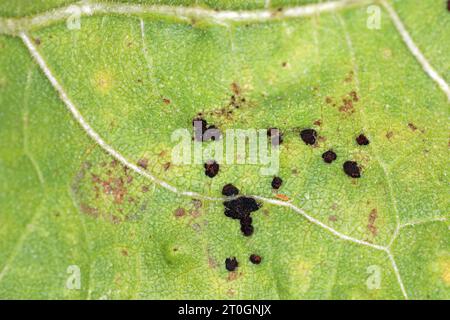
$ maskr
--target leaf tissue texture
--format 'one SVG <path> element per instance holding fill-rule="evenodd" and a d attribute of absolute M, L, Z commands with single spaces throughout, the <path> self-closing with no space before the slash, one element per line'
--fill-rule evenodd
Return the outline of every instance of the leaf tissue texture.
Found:
<path fill-rule="evenodd" d="M 89 2 L 15 0 L 0 3 L 0 299 L 446 299 L 450 298 L 449 176 L 450 16 L 445 0 L 337 1 L 292 0 L 110 1 Z M 220 162 L 212 177 L 205 175 L 205 163 L 177 164 L 172 162 L 172 133 L 181 127 L 192 131 L 192 120 L 199 116 L 222 133 L 229 129 L 278 128 L 283 137 L 279 147 L 279 171 L 273 175 L 261 175 L 259 165 Z M 231 194 L 254 198 L 256 205 L 239 220 L 225 216 L 222 190 L 228 183 L 236 187 Z M 342 167 L 351 160 L 361 176 L 352 178 Z M 225 259 L 235 257 L 239 263 L 234 272 L 226 270 Z M 327 163 L 321 156 L 330 149 L 337 157 Z M 307 128 L 312 142 L 305 143 L 300 133 Z M 252 264 L 248 258 L 253 254 L 262 258 L 260 264 Z M 275 175 L 283 181 L 277 189 L 271 188 Z M 240 228 L 251 226 L 253 234 L 244 236 Z M 360 145 L 354 140 L 362 134 L 368 140 Z M 194 142 L 208 147 L 219 141 Z"/>

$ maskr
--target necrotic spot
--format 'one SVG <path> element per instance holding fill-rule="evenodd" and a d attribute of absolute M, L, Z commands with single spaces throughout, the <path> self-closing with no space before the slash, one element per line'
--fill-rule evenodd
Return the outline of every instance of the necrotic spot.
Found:
<path fill-rule="evenodd" d="M 250 261 L 254 264 L 260 264 L 262 260 L 261 256 L 255 254 L 251 254 L 249 260 L 250 258 Z"/>
<path fill-rule="evenodd" d="M 353 178 L 360 178 L 360 169 L 356 162 L 354 161 L 346 161 L 343 165 L 344 172 L 349 176 Z"/>
<path fill-rule="evenodd" d="M 317 132 L 313 129 L 305 129 L 300 132 L 300 136 L 304 143 L 308 145 L 314 145 L 316 141 L 317 136 Z"/>
<path fill-rule="evenodd" d="M 239 194 L 239 189 L 234 186 L 235 185 L 230 184 L 226 184 L 223 188 L 222 190 L 222 194 L 225 196 L 234 196 Z"/>
<path fill-rule="evenodd" d="M 274 177 L 271 183 L 272 188 L 275 189 L 279 189 L 281 186 L 283 181 L 282 180 L 280 177 Z"/>
<path fill-rule="evenodd" d="M 364 134 L 360 134 L 356 139 L 357 144 L 360 145 L 368 145 L 370 143 L 368 139 Z"/>
<path fill-rule="evenodd" d="M 211 178 L 215 177 L 218 174 L 219 170 L 219 164 L 215 161 L 209 161 L 204 164 L 205 171 L 205 175 L 206 175 Z"/>
<path fill-rule="evenodd" d="M 230 257 L 232 258 L 226 258 L 225 262 L 225 266 L 228 271 L 235 271 L 238 266 L 238 262 L 235 257 Z"/>
<path fill-rule="evenodd" d="M 332 163 L 337 157 L 336 153 L 331 150 L 328 150 L 322 154 L 322 157 L 325 163 Z"/>

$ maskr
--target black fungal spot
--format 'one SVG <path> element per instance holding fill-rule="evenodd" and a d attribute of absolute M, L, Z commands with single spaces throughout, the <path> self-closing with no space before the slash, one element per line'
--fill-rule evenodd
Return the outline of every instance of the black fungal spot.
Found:
<path fill-rule="evenodd" d="M 447 0 L 447 11 L 450 11 L 450 0 Z"/>
<path fill-rule="evenodd" d="M 225 196 L 234 196 L 239 194 L 239 189 L 233 185 L 232 184 L 228 184 L 224 186 L 222 190 L 222 194 Z"/>
<path fill-rule="evenodd" d="M 252 219 L 250 215 L 245 215 L 247 216 L 243 216 L 240 220 L 241 227 L 243 225 L 251 225 L 253 220 Z"/>
<path fill-rule="evenodd" d="M 331 150 L 328 150 L 322 154 L 322 157 L 325 163 L 332 163 L 337 157 L 336 153 Z"/>
<path fill-rule="evenodd" d="M 219 139 L 221 135 L 219 129 L 214 125 L 208 125 L 207 121 L 200 117 L 197 117 L 193 119 L 192 123 L 194 131 L 194 139 L 197 141 L 207 141 L 211 140 L 214 141 Z"/>
<path fill-rule="evenodd" d="M 241 232 L 242 232 L 244 236 L 250 236 L 252 235 L 254 231 L 254 227 L 251 225 L 245 225 L 241 224 Z"/>
<path fill-rule="evenodd" d="M 261 256 L 255 254 L 251 254 L 249 260 L 254 264 L 260 264 L 262 260 Z"/>
<path fill-rule="evenodd" d="M 254 198 L 242 196 L 235 199 L 227 201 L 223 203 L 225 207 L 225 215 L 232 218 L 236 219 L 240 219 L 248 215 L 252 212 L 256 211 L 261 207 Z"/>
<path fill-rule="evenodd" d="M 361 134 L 355 139 L 358 145 L 368 145 L 370 143 L 368 139 L 364 134 Z"/>
<path fill-rule="evenodd" d="M 354 161 L 346 161 L 343 165 L 344 172 L 349 176 L 353 178 L 360 178 L 360 169 L 356 162 Z"/>
<path fill-rule="evenodd" d="M 300 132 L 300 136 L 304 143 L 308 145 L 314 145 L 316 141 L 317 136 L 317 132 L 313 129 L 305 129 Z"/>
<path fill-rule="evenodd" d="M 205 175 L 206 175 L 211 178 L 215 177 L 218 174 L 219 170 L 219 164 L 215 161 L 209 161 L 204 164 L 205 171 Z"/>
<path fill-rule="evenodd" d="M 271 183 L 272 188 L 275 189 L 279 189 L 281 186 L 283 182 L 283 180 L 279 177 L 274 177 Z"/>
<path fill-rule="evenodd" d="M 267 129 L 267 135 L 271 140 L 271 142 L 272 146 L 276 146 L 280 145 L 283 141 L 283 135 L 279 129 L 277 128 L 271 128 Z"/>
<path fill-rule="evenodd" d="M 231 218 L 240 220 L 240 229 L 244 236 L 250 236 L 254 233 L 254 228 L 252 225 L 252 219 L 250 215 L 252 212 L 256 211 L 260 208 L 260 204 L 258 204 L 254 198 L 241 196 L 239 198 L 227 201 L 224 202 L 225 210 L 225 215 Z"/>
<path fill-rule="evenodd" d="M 236 258 L 234 257 L 230 257 L 232 258 L 226 258 L 225 262 L 225 266 L 228 271 L 235 271 L 238 266 L 238 262 Z"/>

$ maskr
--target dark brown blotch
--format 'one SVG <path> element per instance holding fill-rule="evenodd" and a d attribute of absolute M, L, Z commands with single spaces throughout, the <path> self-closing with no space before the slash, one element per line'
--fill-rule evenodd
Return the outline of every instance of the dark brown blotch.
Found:
<path fill-rule="evenodd" d="M 279 189 L 281 186 L 283 182 L 283 180 L 279 177 L 274 177 L 271 183 L 272 188 L 275 189 Z"/>
<path fill-rule="evenodd" d="M 358 145 L 368 145 L 370 142 L 368 138 L 363 134 L 361 134 L 355 139 Z"/>
<path fill-rule="evenodd" d="M 331 150 L 328 150 L 322 154 L 323 161 L 326 163 L 331 163 L 337 159 L 337 156 L 335 152 Z"/>
<path fill-rule="evenodd" d="M 304 143 L 308 145 L 314 145 L 316 141 L 317 137 L 317 133 L 316 130 L 312 129 L 305 129 L 300 132 L 300 136 Z"/>
<path fill-rule="evenodd" d="M 250 263 L 256 264 L 260 264 L 262 260 L 261 256 L 260 256 L 256 254 L 251 254 L 249 260 L 252 262 Z"/>
<path fill-rule="evenodd" d="M 204 164 L 205 171 L 205 175 L 211 178 L 215 177 L 218 173 L 219 171 L 219 165 L 216 161 L 212 160 L 207 162 Z"/>
<path fill-rule="evenodd" d="M 223 187 L 222 192 L 222 194 L 225 196 L 234 196 L 239 194 L 239 189 L 232 184 L 227 184 Z"/>
<path fill-rule="evenodd" d="M 357 163 L 358 162 L 352 161 L 346 161 L 345 163 L 344 161 L 343 168 L 344 172 L 349 176 L 353 178 L 360 178 L 361 176 L 360 172 L 360 168 Z"/>
<path fill-rule="evenodd" d="M 225 263 L 225 268 L 229 271 L 235 271 L 238 266 L 238 262 L 236 258 L 234 257 L 229 257 L 231 258 L 226 258 Z"/>

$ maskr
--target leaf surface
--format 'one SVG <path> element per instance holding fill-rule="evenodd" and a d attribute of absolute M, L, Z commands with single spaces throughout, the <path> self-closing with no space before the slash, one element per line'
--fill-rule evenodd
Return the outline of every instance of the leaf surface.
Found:
<path fill-rule="evenodd" d="M 206 16 L 175 15 L 153 9 L 137 13 L 101 13 L 81 16 L 81 29 L 68 29 L 64 19 L 35 24 L 19 17 L 38 14 L 71 1 L 27 5 L 28 1 L 0 4 L 0 13 L 22 29 L 12 33 L 3 18 L 0 25 L 0 63 L 0 177 L 0 239 L 0 298 L 128 299 L 133 298 L 181 299 L 186 298 L 279 299 L 449 299 L 450 293 L 448 150 L 448 97 L 444 89 L 433 80 L 405 44 L 387 8 L 394 10 L 419 49 L 444 82 L 449 80 L 449 41 L 444 32 L 450 25 L 450 17 L 443 2 L 402 0 L 378 5 L 381 11 L 381 29 L 367 29 L 367 1 L 307 16 L 288 18 L 282 14 L 290 7 L 317 3 L 313 1 L 271 2 L 207 1 L 199 3 Z M 280 127 L 285 138 L 280 148 L 280 172 L 284 185 L 275 193 L 270 186 L 273 176 L 261 176 L 259 165 L 221 163 L 219 174 L 211 179 L 204 174 L 203 164 L 177 165 L 172 163 L 173 131 L 180 128 L 192 129 L 192 120 L 198 113 L 221 130 Z M 255 233 L 250 237 L 242 236 L 237 222 L 225 217 L 220 199 L 223 185 L 233 182 L 243 194 L 261 197 L 262 208 L 253 214 Z M 249 21 L 220 21 L 210 18 L 211 10 L 261 10 L 269 6 L 274 17 Z M 86 122 L 115 153 L 110 152 L 89 135 L 67 108 L 69 100 Z M 74 265 L 81 270 L 81 289 L 72 291 L 67 285 L 68 267 Z M 356 160 L 362 168 L 361 179 L 351 179 L 341 170 L 345 160 Z M 298 131 L 312 127 L 320 134 L 316 146 L 303 144 Z M 238 272 L 226 272 L 224 259 L 233 255 L 239 260 Z M 336 162 L 324 164 L 320 155 L 330 148 L 338 154 Z M 196 8 L 187 1 L 169 1 L 164 5 L 185 9 Z M 360 147 L 354 140 L 362 132 L 370 139 L 370 145 Z M 255 252 L 264 258 L 260 265 L 251 265 L 248 257 Z M 133 168 L 144 160 L 148 163 L 146 170 Z M 117 154 L 134 166 L 124 167 Z M 115 2 L 103 2 L 102 6 L 117 6 Z M 56 91 L 49 73 L 60 86 Z M 204 147 L 221 142 L 203 142 Z"/>

